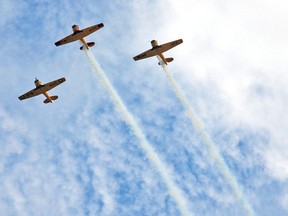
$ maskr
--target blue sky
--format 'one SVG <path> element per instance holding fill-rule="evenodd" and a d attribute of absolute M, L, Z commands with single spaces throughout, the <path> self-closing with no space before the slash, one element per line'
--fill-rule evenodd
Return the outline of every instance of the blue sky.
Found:
<path fill-rule="evenodd" d="M 169 178 L 181 192 L 180 200 L 185 203 L 191 215 L 247 215 L 216 161 L 211 156 L 199 129 L 193 124 L 169 83 L 162 68 L 157 64 L 157 57 L 135 62 L 132 57 L 150 48 L 150 41 L 156 38 L 160 44 L 182 37 L 184 43 L 164 54 L 175 57 L 169 69 L 213 142 L 217 147 L 247 201 L 256 215 L 288 215 L 288 185 L 287 110 L 287 41 L 288 32 L 286 28 L 288 3 L 283 0 L 269 1 L 195 1 L 188 0 L 126 1 L 39 1 L 20 2 L 12 0 L 0 2 L 0 21 L 2 44 L 0 54 L 1 69 L 0 90 L 1 94 L 0 113 L 0 215 L 126 215 L 181 215 L 181 210 L 159 171 L 141 146 L 141 142 L 114 102 L 99 77 L 93 70 L 84 52 L 79 51 L 79 41 L 59 48 L 54 45 L 56 41 L 71 33 L 71 25 L 78 24 L 81 28 L 103 22 L 105 27 L 88 37 L 86 41 L 96 41 L 91 51 L 131 114 L 165 169 Z M 55 103 L 46 105 L 41 102 L 45 99 L 43 95 L 20 102 L 18 96 L 33 88 L 35 76 L 45 83 L 64 76 L 67 81 L 49 92 L 60 97 Z"/>

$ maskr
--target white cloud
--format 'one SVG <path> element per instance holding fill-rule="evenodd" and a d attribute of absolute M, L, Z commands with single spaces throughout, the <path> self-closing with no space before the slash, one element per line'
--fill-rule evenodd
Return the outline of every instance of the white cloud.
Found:
<path fill-rule="evenodd" d="M 167 13 L 172 14 L 170 23 L 165 24 L 162 29 L 168 29 L 169 35 L 179 32 L 183 33 L 184 45 L 172 51 L 178 55 L 181 54 L 181 59 L 177 59 L 182 65 L 177 64 L 178 72 L 183 77 L 181 81 L 187 86 L 192 84 L 191 91 L 204 92 L 213 91 L 219 94 L 213 94 L 213 102 L 219 102 L 224 105 L 219 113 L 219 109 L 212 110 L 199 109 L 200 115 L 209 116 L 216 119 L 218 114 L 222 113 L 222 119 L 235 125 L 240 123 L 252 127 L 267 130 L 271 135 L 268 149 L 263 149 L 262 155 L 266 160 L 268 171 L 274 177 L 273 170 L 277 165 L 271 161 L 287 157 L 285 145 L 285 140 L 287 128 L 285 111 L 287 94 L 286 88 L 287 78 L 287 62 L 285 58 L 287 47 L 286 39 L 288 32 L 284 27 L 287 16 L 285 9 L 288 5 L 285 1 L 272 2 L 268 1 L 242 1 L 237 3 L 208 1 L 197 3 L 186 1 L 176 2 L 170 2 L 174 6 Z M 195 94 L 191 94 L 190 99 L 199 103 L 207 98 L 195 98 Z M 266 157 L 272 149 L 274 156 Z M 203 106 L 209 106 L 209 100 Z M 282 177 L 286 176 L 285 171 Z"/>
<path fill-rule="evenodd" d="M 188 98 L 228 161 L 243 187 L 256 206 L 262 204 L 263 198 L 257 195 L 257 187 L 262 187 L 273 178 L 278 182 L 286 182 L 288 175 L 286 164 L 288 154 L 285 142 L 287 135 L 286 98 L 287 69 L 286 52 L 287 48 L 285 22 L 287 18 L 285 1 L 238 1 L 232 3 L 228 1 L 180 1 L 114 1 L 112 5 L 106 1 L 99 4 L 78 2 L 46 2 L 38 7 L 33 17 L 41 22 L 37 25 L 30 20 L 22 24 L 29 27 L 30 32 L 18 31 L 12 23 L 19 21 L 17 16 L 32 17 L 24 4 L 14 8 L 13 3 L 0 3 L 2 13 L 0 26 L 7 26 L 9 21 L 14 30 L 3 46 L 1 71 L 5 71 L 1 80 L 2 104 L 0 109 L 1 143 L 0 178 L 2 183 L 0 209 L 13 215 L 19 212 L 28 215 L 45 211 L 52 214 L 82 215 L 86 212 L 94 213 L 132 215 L 136 213 L 159 215 L 164 214 L 166 208 L 173 213 L 177 211 L 159 177 L 138 146 L 138 141 L 127 128 L 99 80 L 94 74 L 83 53 L 78 50 L 78 43 L 56 48 L 53 43 L 71 32 L 70 26 L 76 22 L 82 27 L 103 21 L 106 27 L 89 37 L 97 43 L 92 51 L 97 57 L 112 82 L 161 158 L 167 162 L 173 176 L 189 198 L 189 204 L 195 212 L 210 214 L 217 208 L 216 214 L 221 215 L 227 211 L 220 206 L 238 207 L 229 194 L 230 190 L 215 167 L 177 100 L 156 60 L 152 59 L 134 62 L 132 56 L 150 48 L 149 40 L 157 38 L 160 43 L 183 37 L 184 43 L 166 54 L 176 59 L 169 65 L 175 78 L 187 94 Z M 68 81 L 52 91 L 60 96 L 53 106 L 43 105 L 43 96 L 27 101 L 17 101 L 17 95 L 32 87 L 35 75 L 45 82 L 65 75 Z M 32 33 L 33 27 L 37 28 L 38 34 Z M 246 145 L 239 147 L 242 140 Z M 282 202 L 285 209 L 285 197 Z"/>
<path fill-rule="evenodd" d="M 287 181 L 288 175 L 288 161 L 287 156 L 288 154 L 287 149 L 283 149 L 281 145 L 277 147 L 279 148 L 271 147 L 273 148 L 269 147 L 264 153 L 266 154 L 264 155 L 267 165 L 267 172 L 273 177 L 281 181 Z"/>

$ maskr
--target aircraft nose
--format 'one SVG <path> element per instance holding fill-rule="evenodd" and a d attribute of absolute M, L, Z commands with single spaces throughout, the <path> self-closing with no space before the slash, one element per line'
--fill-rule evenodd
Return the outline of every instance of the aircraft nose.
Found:
<path fill-rule="evenodd" d="M 152 40 L 151 43 L 152 47 L 154 45 L 157 45 L 157 41 L 156 40 Z"/>

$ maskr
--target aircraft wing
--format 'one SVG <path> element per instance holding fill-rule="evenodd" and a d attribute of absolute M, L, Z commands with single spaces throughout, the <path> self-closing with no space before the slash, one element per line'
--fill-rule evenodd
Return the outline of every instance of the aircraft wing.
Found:
<path fill-rule="evenodd" d="M 156 49 L 152 49 L 148 50 L 132 58 L 135 60 L 135 61 L 151 57 L 157 55 L 158 55 L 158 50 Z"/>
<path fill-rule="evenodd" d="M 94 25 L 78 31 L 56 42 L 55 45 L 58 46 L 73 42 L 77 40 L 79 40 L 87 36 L 105 26 L 104 25 L 103 23 L 99 23 L 101 24 Z"/>
<path fill-rule="evenodd" d="M 32 90 L 27 92 L 27 93 L 24 94 L 18 97 L 20 101 L 21 100 L 22 100 L 30 98 L 38 95 L 42 93 L 43 93 L 38 87 L 38 89 L 36 88 Z"/>
<path fill-rule="evenodd" d="M 21 100 L 22 100 L 30 98 L 38 95 L 48 91 L 57 86 L 66 81 L 65 77 L 58 79 L 51 82 L 47 83 L 29 91 L 26 93 L 18 97 L 20 101 Z"/>
<path fill-rule="evenodd" d="M 183 41 L 182 39 L 181 39 L 177 39 L 179 40 L 172 41 L 158 46 L 144 52 L 132 58 L 135 60 L 135 61 L 150 57 L 161 54 L 161 53 L 165 52 L 170 49 L 184 42 Z"/>
<path fill-rule="evenodd" d="M 163 44 L 156 48 L 158 51 L 158 52 L 162 53 L 167 51 L 167 50 L 171 49 L 180 44 L 184 42 L 183 41 L 182 39 L 178 39 L 178 40 L 173 41 Z"/>

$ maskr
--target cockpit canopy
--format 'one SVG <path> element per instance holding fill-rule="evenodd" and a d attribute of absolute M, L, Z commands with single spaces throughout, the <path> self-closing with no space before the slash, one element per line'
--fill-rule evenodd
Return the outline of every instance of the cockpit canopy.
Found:
<path fill-rule="evenodd" d="M 79 26 L 75 24 L 72 26 L 72 28 L 74 32 L 79 31 Z"/>
<path fill-rule="evenodd" d="M 158 46 L 158 42 L 156 40 L 152 40 L 151 43 L 152 47 L 157 47 Z"/>
<path fill-rule="evenodd" d="M 35 79 L 34 83 L 36 87 L 38 87 L 42 85 L 41 81 L 36 78 Z"/>

